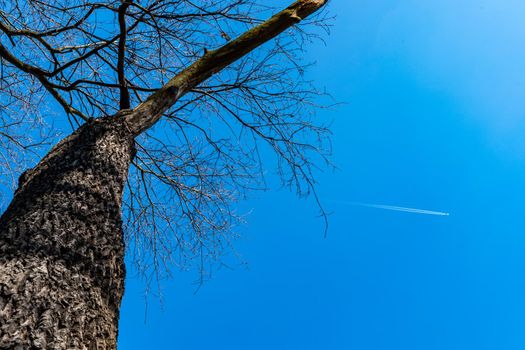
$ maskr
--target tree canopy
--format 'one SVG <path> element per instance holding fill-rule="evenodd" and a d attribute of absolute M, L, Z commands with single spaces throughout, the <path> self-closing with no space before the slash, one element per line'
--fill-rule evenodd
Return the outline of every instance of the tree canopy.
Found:
<path fill-rule="evenodd" d="M 157 277 L 175 266 L 186 269 L 194 260 L 203 272 L 208 264 L 218 261 L 229 248 L 242 215 L 236 212 L 234 203 L 251 189 L 265 189 L 265 173 L 260 154 L 263 149 L 271 149 L 276 156 L 277 171 L 283 185 L 302 195 L 313 193 L 316 200 L 314 170 L 319 164 L 329 164 L 329 129 L 315 117 L 319 96 L 325 95 L 304 76 L 310 62 L 303 60 L 305 44 L 318 37 L 313 27 L 327 28 L 326 12 L 302 21 L 325 4 L 326 0 L 299 0 L 266 21 L 276 8 L 253 0 L 125 0 L 120 2 L 76 0 L 72 1 L 0 0 L 0 128 L 1 158 L 4 180 L 15 184 L 14 175 L 56 140 L 56 133 L 65 131 L 62 120 L 67 120 L 70 129 L 96 118 L 118 114 L 130 115 L 130 127 L 135 128 L 137 152 L 130 171 L 124 203 L 124 211 L 128 246 L 139 269 L 149 278 L 151 271 Z M 285 29 L 286 35 L 276 36 Z"/>

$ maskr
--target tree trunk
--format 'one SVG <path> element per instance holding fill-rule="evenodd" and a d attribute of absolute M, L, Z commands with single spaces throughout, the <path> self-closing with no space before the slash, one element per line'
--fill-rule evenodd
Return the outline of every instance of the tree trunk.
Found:
<path fill-rule="evenodd" d="M 124 260 L 124 246 L 121 223 L 121 205 L 123 188 L 134 152 L 134 136 L 139 135 L 156 123 L 166 110 L 187 92 L 227 66 L 317 11 L 326 4 L 328 0 L 297 0 L 287 8 L 249 30 L 220 48 L 206 52 L 201 58 L 183 70 L 126 115 L 91 120 L 52 149 L 35 168 L 28 171 L 20 177 L 19 186 L 10 205 L 0 219 L 0 349 L 116 349 L 116 344 L 120 303 L 123 295 L 125 271 Z M 23 62 L 15 57 L 0 42 L 0 55 L 16 68 L 37 78 L 68 112 L 87 118 L 62 98 L 48 79 L 55 74 Z M 67 64 L 57 69 L 63 71 Z"/>
<path fill-rule="evenodd" d="M 0 349 L 115 349 L 116 345 L 120 303 L 123 295 L 125 274 L 121 211 L 122 193 L 130 162 L 134 155 L 134 140 L 122 117 L 108 117 L 91 121 L 63 140 L 48 153 L 36 167 L 26 172 L 20 177 L 19 186 L 9 207 L 0 219 Z"/>

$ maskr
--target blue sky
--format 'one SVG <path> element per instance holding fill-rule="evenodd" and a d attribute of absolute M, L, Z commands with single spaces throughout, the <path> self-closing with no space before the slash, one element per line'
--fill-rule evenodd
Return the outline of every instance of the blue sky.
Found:
<path fill-rule="evenodd" d="M 165 285 L 162 308 L 155 297 L 145 304 L 143 282 L 128 277 L 120 325 L 119 349 L 354 349 L 361 350 L 404 349 L 523 349 L 525 345 L 525 215 L 525 24 L 525 2 L 516 0 L 408 1 L 334 1 L 328 6 L 337 19 L 325 45 L 315 44 L 308 51 L 308 59 L 318 61 L 309 75 L 345 105 L 321 112 L 319 117 L 333 120 L 334 161 L 340 170 L 319 174 L 319 191 L 327 208 L 333 211 L 327 238 L 323 238 L 323 224 L 312 201 L 300 200 L 283 190 L 256 194 L 241 206 L 253 209 L 236 248 L 249 265 L 220 271 L 195 294 L 194 273 L 179 273 Z M 419 215 L 350 205 L 345 202 L 363 202 L 450 212 L 450 216 Z"/>

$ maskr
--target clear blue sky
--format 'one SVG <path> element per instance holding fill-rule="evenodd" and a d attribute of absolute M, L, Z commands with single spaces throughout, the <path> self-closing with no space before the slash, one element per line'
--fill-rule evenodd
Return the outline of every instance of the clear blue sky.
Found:
<path fill-rule="evenodd" d="M 149 299 L 146 321 L 143 285 L 138 279 L 128 278 L 120 326 L 119 349 L 244 349 L 347 349 L 358 350 L 525 349 L 525 3 L 521 0 L 398 0 L 333 0 L 329 10 L 338 17 L 325 46 L 316 44 L 308 50 L 309 58 L 318 62 L 309 75 L 346 105 L 321 113 L 334 121 L 334 160 L 340 170 L 321 174 L 319 191 L 327 207 L 333 211 L 328 237 L 323 239 L 323 227 L 312 201 L 302 201 L 283 191 L 260 193 L 242 206 L 255 209 L 243 229 L 244 237 L 236 246 L 249 266 L 220 271 L 194 295 L 194 273 L 179 273 L 164 287 L 164 304 L 162 310 L 157 299 Z M 376 203 L 450 212 L 450 216 L 431 216 L 352 206 L 344 202 Z"/>

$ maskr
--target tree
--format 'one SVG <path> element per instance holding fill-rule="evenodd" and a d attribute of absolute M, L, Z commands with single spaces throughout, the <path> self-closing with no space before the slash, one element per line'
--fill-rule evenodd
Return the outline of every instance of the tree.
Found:
<path fill-rule="evenodd" d="M 262 22 L 255 17 L 269 9 L 249 0 L 214 1 L 162 0 L 107 2 L 75 1 L 15 0 L 2 3 L 0 14 L 1 100 L 1 133 L 3 166 L 11 174 L 20 158 L 53 139 L 53 130 L 48 116 L 61 107 L 74 132 L 60 141 L 32 168 L 20 175 L 13 199 L 0 220 L 0 349 L 115 349 L 120 305 L 124 289 L 124 267 L 125 240 L 140 257 L 136 261 L 149 262 L 156 274 L 165 266 L 182 265 L 197 257 L 203 267 L 208 259 L 214 260 L 228 247 L 237 216 L 230 203 L 261 179 L 262 170 L 257 154 L 260 146 L 275 150 L 283 183 L 293 187 L 301 194 L 313 190 L 312 170 L 316 160 L 325 159 L 327 128 L 312 122 L 304 112 L 317 92 L 301 77 L 304 65 L 300 63 L 301 42 L 308 36 L 297 24 L 323 7 L 327 0 L 300 0 Z M 284 38 L 274 38 L 293 27 Z"/>

